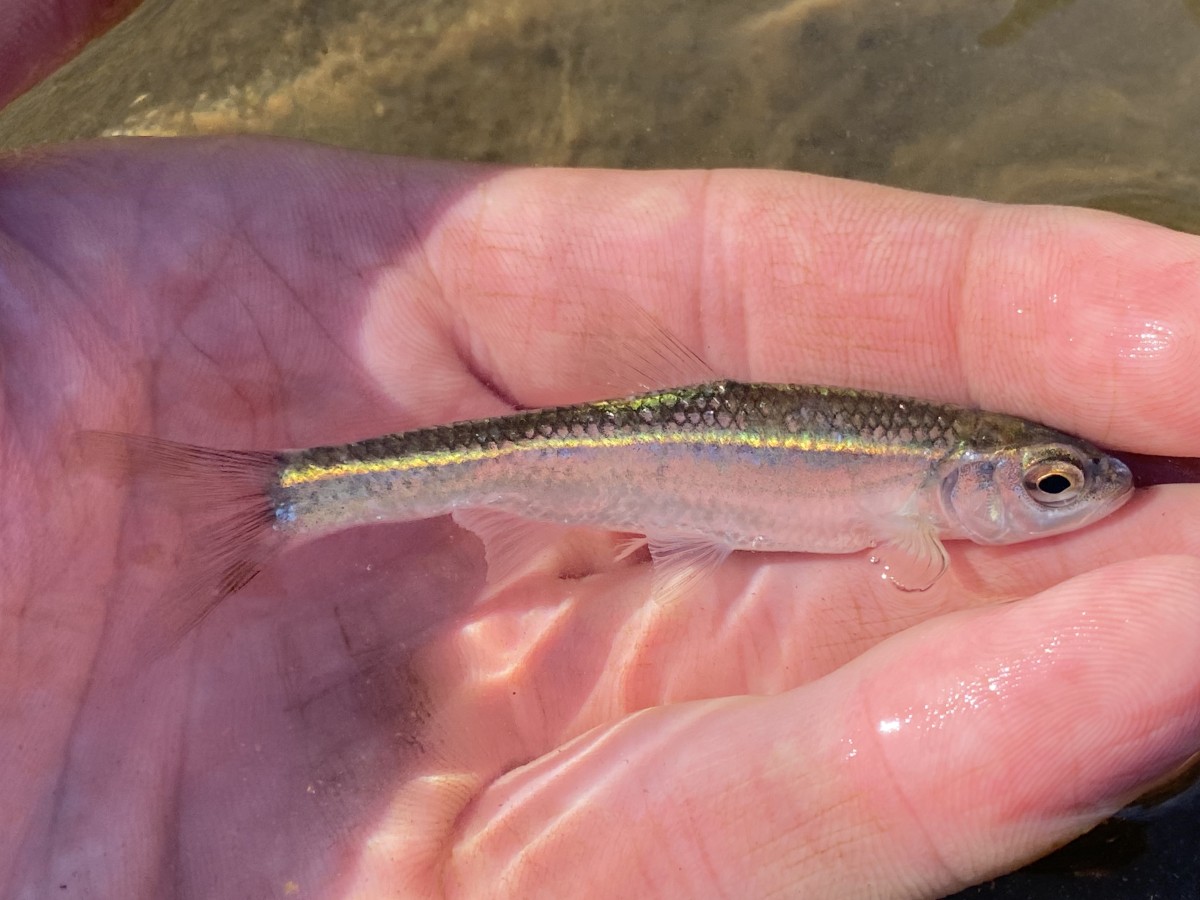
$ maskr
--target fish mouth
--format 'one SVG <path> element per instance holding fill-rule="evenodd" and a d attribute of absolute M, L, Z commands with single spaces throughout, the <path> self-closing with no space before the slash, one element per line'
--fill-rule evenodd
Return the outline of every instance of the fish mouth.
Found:
<path fill-rule="evenodd" d="M 1135 486 L 1135 478 L 1131 467 L 1119 457 L 1109 454 L 1104 454 L 1093 460 L 1092 475 L 1094 484 L 1106 486 L 1107 490 L 1102 488 L 1100 493 L 1111 493 L 1118 496 L 1123 495 L 1127 497 L 1131 494 Z"/>
<path fill-rule="evenodd" d="M 1113 512 L 1133 496 L 1135 484 L 1134 474 L 1129 465 L 1120 458 L 1105 451 L 1099 451 L 1087 461 L 1087 489 L 1080 497 L 1069 528 L 1081 527 Z M 1077 515 L 1081 509 L 1088 511 L 1082 516 Z"/>

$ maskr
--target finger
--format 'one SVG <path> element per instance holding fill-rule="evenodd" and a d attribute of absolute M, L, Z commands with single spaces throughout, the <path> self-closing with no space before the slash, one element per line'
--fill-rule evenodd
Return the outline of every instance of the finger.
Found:
<path fill-rule="evenodd" d="M 43 78 L 76 53 L 90 40 L 112 27 L 138 4 L 139 0 L 52 0 L 46 3 L 35 0 L 16 0 L 0 5 L 0 107 Z"/>
<path fill-rule="evenodd" d="M 1189 452 L 1200 435 L 1200 398 L 1189 388 L 1200 319 L 1197 291 L 1200 245 L 1196 238 L 1112 215 L 1060 208 L 995 206 L 802 175 L 758 172 L 620 174 L 591 172 L 521 171 L 505 175 L 464 199 L 438 230 L 434 263 L 449 297 L 470 314 L 481 344 L 512 320 L 551 324 L 567 305 L 587 308 L 598 326 L 613 315 L 613 296 L 626 295 L 657 309 L 686 340 L 703 346 L 716 365 L 739 377 L 853 385 L 970 403 L 1037 418 L 1100 441 L 1155 452 Z M 527 333 L 489 351 L 509 382 L 539 384 L 539 373 L 556 366 L 556 346 Z M 580 351 L 572 347 L 558 351 L 565 359 Z"/>
<path fill-rule="evenodd" d="M 135 305 L 147 333 L 178 351 L 182 321 L 197 356 L 177 352 L 156 375 L 163 383 L 186 380 L 226 390 L 205 405 L 209 421 L 264 394 L 264 372 L 247 361 L 268 358 L 282 388 L 254 406 L 260 441 L 267 437 L 263 410 L 297 422 L 346 421 L 361 429 L 397 424 L 380 395 L 459 418 L 502 410 L 494 391 L 526 405 L 555 401 L 586 360 L 581 332 L 628 328 L 613 298 L 633 298 L 734 377 L 839 383 L 967 402 L 1022 414 L 1128 449 L 1185 455 L 1200 437 L 1200 395 L 1187 390 L 1200 308 L 1192 299 L 1200 243 L 1195 238 L 1119 217 L 1079 210 L 992 206 L 790 173 L 617 173 L 418 165 L 284 144 L 246 141 L 86 147 L 7 175 L 0 220 L 43 254 L 46 268 L 119 289 L 111 301 Z M 162 350 L 140 337 L 114 348 L 122 365 Z M 97 234 L 136 247 L 137 252 L 92 254 Z M 127 202 L 136 185 L 154 185 L 148 203 Z M 322 341 L 338 353 L 313 353 Z"/>
<path fill-rule="evenodd" d="M 1200 664 L 1193 650 L 1200 633 L 1200 563 L 1180 557 L 1160 557 L 1083 576 L 1021 604 L 956 614 L 907 631 L 827 678 L 775 698 L 716 701 L 657 708 L 595 732 L 498 780 L 463 815 L 450 861 L 448 883 L 465 888 L 500 885 L 511 895 L 577 896 L 595 883 L 621 896 L 939 896 L 1017 865 L 1086 830 L 1190 755 L 1200 740 Z"/>

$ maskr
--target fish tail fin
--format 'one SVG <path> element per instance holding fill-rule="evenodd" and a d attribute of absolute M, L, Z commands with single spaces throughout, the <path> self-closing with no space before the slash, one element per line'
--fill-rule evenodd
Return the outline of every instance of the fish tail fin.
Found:
<path fill-rule="evenodd" d="M 98 471 L 128 486 L 125 517 L 137 520 L 143 513 L 150 519 L 165 513 L 179 518 L 178 546 L 172 570 L 148 612 L 139 612 L 134 637 L 138 651 L 157 658 L 171 651 L 229 595 L 246 586 L 287 541 L 288 533 L 279 527 L 272 489 L 283 461 L 279 453 L 267 451 L 221 450 L 144 436 L 106 431 L 79 432 L 76 443 L 83 469 Z"/>

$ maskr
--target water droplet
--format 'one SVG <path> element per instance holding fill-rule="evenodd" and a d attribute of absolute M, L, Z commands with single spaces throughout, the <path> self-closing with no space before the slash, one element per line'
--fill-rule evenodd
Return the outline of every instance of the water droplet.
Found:
<path fill-rule="evenodd" d="M 1160 356 L 1169 351 L 1174 341 L 1174 332 L 1171 327 L 1159 321 L 1152 320 L 1143 323 L 1125 335 L 1127 343 L 1118 350 L 1118 354 L 1127 359 L 1152 359 Z"/>

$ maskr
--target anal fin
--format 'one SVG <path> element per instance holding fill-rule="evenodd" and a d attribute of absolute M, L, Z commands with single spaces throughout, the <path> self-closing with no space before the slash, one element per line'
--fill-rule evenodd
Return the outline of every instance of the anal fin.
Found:
<path fill-rule="evenodd" d="M 693 535 L 648 535 L 646 539 L 651 556 L 653 568 L 653 596 L 656 602 L 665 605 L 669 604 L 680 598 L 695 586 L 710 578 L 733 550 L 729 546 L 706 538 Z"/>
<path fill-rule="evenodd" d="M 451 515 L 455 522 L 475 534 L 484 545 L 489 590 L 494 591 L 520 575 L 534 570 L 552 568 L 559 577 L 577 578 L 608 568 L 613 561 L 611 542 L 606 533 L 592 529 L 535 521 L 492 507 L 476 507 L 457 510 Z"/>
<path fill-rule="evenodd" d="M 552 554 L 554 568 L 573 567 L 595 570 L 603 568 L 595 558 L 598 551 L 594 540 L 584 547 L 584 537 L 602 534 L 596 531 L 533 521 L 490 506 L 456 510 L 452 515 L 456 523 L 476 534 L 484 544 L 490 589 L 495 590 L 521 573 L 536 568 Z M 647 546 L 650 552 L 653 573 L 652 594 L 656 602 L 666 605 L 674 601 L 711 576 L 732 551 L 728 546 L 704 537 L 681 535 L 632 536 L 618 543 L 614 550 L 610 538 L 604 545 L 605 562 L 619 562 Z"/>
<path fill-rule="evenodd" d="M 519 572 L 542 556 L 563 533 L 562 527 L 533 521 L 490 507 L 458 509 L 451 514 L 457 524 L 475 534 L 483 542 L 488 572 L 488 583 L 493 588 L 510 580 Z"/>

